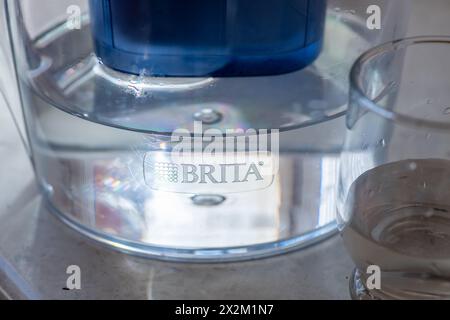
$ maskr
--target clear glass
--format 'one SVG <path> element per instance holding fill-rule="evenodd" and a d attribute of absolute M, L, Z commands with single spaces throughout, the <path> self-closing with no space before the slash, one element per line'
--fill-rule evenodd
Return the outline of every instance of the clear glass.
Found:
<path fill-rule="evenodd" d="M 356 265 L 356 269 L 350 285 L 352 296 L 356 299 L 450 299 L 450 293 L 450 118 L 450 37 L 419 37 L 392 42 L 368 51 L 354 65 L 351 75 L 350 103 L 347 118 L 347 135 L 342 155 L 338 199 L 338 216 L 344 242 Z"/>
<path fill-rule="evenodd" d="M 344 114 L 347 107 L 348 73 L 355 59 L 370 47 L 403 35 L 407 23 L 408 1 L 329 1 L 323 50 L 317 60 L 305 69 L 274 76 L 232 77 L 155 77 L 143 71 L 139 75 L 111 70 L 94 53 L 88 0 L 6 0 L 12 43 L 26 125 L 37 179 L 45 198 L 57 216 L 87 236 L 120 250 L 161 259 L 216 261 L 254 258 L 300 248 L 320 240 L 336 231 L 335 216 L 335 187 L 338 177 L 339 158 L 344 134 Z M 175 147 L 171 134 L 178 129 L 194 131 L 196 122 L 203 124 L 200 134 L 189 138 L 203 147 L 209 140 L 208 135 L 202 135 L 207 128 L 225 132 L 229 129 L 279 131 L 276 142 L 279 148 L 266 159 L 275 159 L 280 169 L 262 180 L 253 173 L 257 181 L 246 181 L 246 175 L 252 164 L 265 164 L 265 160 L 250 157 L 250 162 L 229 164 L 245 168 L 237 184 L 202 171 L 208 181 L 198 180 L 192 183 L 182 183 L 182 178 L 196 179 L 194 174 L 175 170 L 213 170 L 220 175 L 222 169 L 217 162 L 189 163 L 171 157 Z M 367 8 L 375 3 L 383 10 L 381 30 L 367 29 Z M 260 150 L 253 145 L 247 144 L 237 152 L 251 155 Z"/>

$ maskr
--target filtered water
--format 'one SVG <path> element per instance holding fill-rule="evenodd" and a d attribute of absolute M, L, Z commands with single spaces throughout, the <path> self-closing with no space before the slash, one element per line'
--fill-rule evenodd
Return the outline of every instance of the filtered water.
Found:
<path fill-rule="evenodd" d="M 406 160 L 378 167 L 364 174 L 353 183 L 344 213 L 349 217 L 349 221 L 343 231 L 343 239 L 358 268 L 362 283 L 365 284 L 370 274 L 365 273 L 369 265 L 378 265 L 381 270 L 381 290 L 370 290 L 369 294 L 377 298 L 416 299 L 449 298 L 450 286 L 450 253 L 448 249 L 450 244 L 450 204 L 448 195 L 450 176 L 450 161 L 444 160 L 428 159 L 424 160 Z"/>

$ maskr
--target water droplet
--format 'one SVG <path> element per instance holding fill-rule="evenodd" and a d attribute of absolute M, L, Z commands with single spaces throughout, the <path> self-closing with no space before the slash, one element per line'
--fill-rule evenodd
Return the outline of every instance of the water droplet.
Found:
<path fill-rule="evenodd" d="M 448 107 L 444 109 L 444 114 L 446 115 L 450 115 L 450 107 Z"/>
<path fill-rule="evenodd" d="M 379 141 L 379 145 L 382 147 L 385 147 L 386 145 L 386 141 L 387 140 L 383 139 Z"/>
<path fill-rule="evenodd" d="M 409 169 L 413 171 L 417 169 L 417 164 L 415 162 L 411 162 L 409 165 Z"/>
<path fill-rule="evenodd" d="M 45 182 L 46 181 L 41 181 L 42 187 L 43 185 L 44 192 L 48 195 L 53 195 L 54 191 L 54 190 L 53 186 Z"/>

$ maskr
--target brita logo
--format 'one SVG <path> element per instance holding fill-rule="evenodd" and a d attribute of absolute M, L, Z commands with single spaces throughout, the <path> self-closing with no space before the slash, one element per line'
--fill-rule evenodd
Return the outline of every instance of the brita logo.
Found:
<path fill-rule="evenodd" d="M 154 189 L 175 192 L 197 193 L 202 192 L 211 192 L 230 193 L 262 189 L 271 185 L 278 170 L 279 136 L 278 130 L 242 130 L 230 129 L 223 131 L 215 129 L 203 130 L 201 122 L 194 122 L 194 132 L 190 132 L 185 129 L 176 130 L 172 135 L 167 151 L 155 151 L 147 152 L 144 157 L 144 175 L 146 183 Z"/>
<path fill-rule="evenodd" d="M 203 184 L 210 183 L 216 184 L 231 183 L 239 183 L 248 182 L 251 180 L 260 181 L 265 179 L 259 171 L 258 165 L 254 163 L 246 164 L 247 163 L 237 164 L 221 164 L 217 165 L 203 164 L 196 165 L 192 164 L 182 164 L 178 165 L 173 163 L 159 163 L 149 164 L 149 165 L 155 179 L 168 183 L 184 183 L 182 184 L 197 183 Z M 259 167 L 263 165 L 263 163 L 259 163 Z"/>

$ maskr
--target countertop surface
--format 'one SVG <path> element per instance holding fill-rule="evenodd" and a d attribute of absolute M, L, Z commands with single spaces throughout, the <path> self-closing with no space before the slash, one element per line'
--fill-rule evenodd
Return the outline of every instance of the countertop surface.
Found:
<path fill-rule="evenodd" d="M 0 101 L 0 146 L 0 292 L 2 298 L 87 299 L 348 299 L 348 279 L 353 269 L 353 265 L 342 244 L 340 237 L 336 236 L 303 250 L 281 256 L 246 262 L 218 264 L 192 264 L 170 263 L 136 258 L 99 246 L 68 228 L 47 210 L 38 192 L 31 165 L 10 116 Z M 450 4 L 449 0 L 415 1 L 409 35 L 430 34 L 450 34 L 450 22 L 448 18 Z M 67 277 L 66 270 L 69 265 L 78 265 L 81 269 L 81 290 L 65 290 Z"/>

